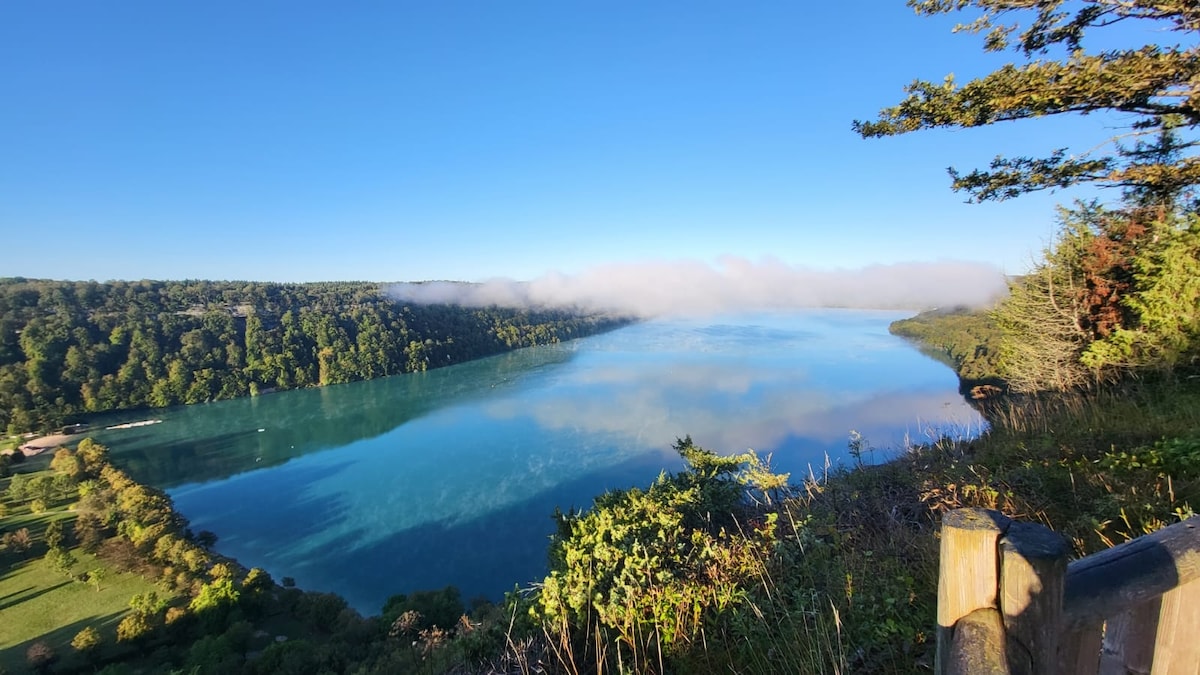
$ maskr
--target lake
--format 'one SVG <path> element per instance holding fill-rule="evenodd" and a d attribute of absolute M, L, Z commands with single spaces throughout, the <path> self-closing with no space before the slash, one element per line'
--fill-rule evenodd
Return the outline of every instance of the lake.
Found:
<path fill-rule="evenodd" d="M 585 507 L 604 490 L 649 484 L 661 471 L 683 466 L 671 447 L 676 438 L 690 434 L 698 445 L 725 454 L 753 448 L 798 482 L 812 465 L 818 472 L 827 460 L 847 463 L 847 441 L 853 429 L 875 447 L 898 449 L 943 434 L 978 435 L 984 422 L 959 396 L 954 372 L 886 331 L 889 323 L 912 313 L 888 311 L 815 310 L 802 312 L 649 321 L 559 345 L 532 348 L 441 369 L 357 383 L 156 411 L 163 423 L 93 434 L 135 478 L 167 490 L 196 531 L 211 530 L 220 537 L 215 549 L 308 589 L 337 592 L 364 614 L 377 614 L 389 595 L 456 584 L 466 599 L 483 595 L 497 600 L 506 592 L 542 579 L 554 508 Z M 107 425 L 147 417 L 144 413 L 106 418 Z"/>

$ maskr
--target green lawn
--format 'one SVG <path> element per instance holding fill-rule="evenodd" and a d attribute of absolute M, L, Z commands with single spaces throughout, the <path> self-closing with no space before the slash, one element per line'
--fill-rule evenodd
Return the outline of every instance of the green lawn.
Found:
<path fill-rule="evenodd" d="M 62 520 L 65 531 L 70 532 L 74 522 L 75 514 L 64 508 L 53 508 L 39 514 L 32 514 L 27 507 L 15 509 L 10 506 L 10 512 L 8 516 L 0 520 L 0 532 L 9 532 L 24 528 L 28 528 L 32 536 L 40 541 L 44 534 L 46 528 L 51 522 Z"/>
<path fill-rule="evenodd" d="M 0 672 L 26 672 L 25 651 L 32 642 L 42 639 L 53 648 L 63 666 L 84 665 L 70 645 L 72 638 L 85 627 L 92 626 L 101 632 L 103 643 L 99 655 L 103 658 L 114 654 L 116 625 L 128 609 L 130 597 L 156 589 L 153 583 L 135 574 L 113 572 L 93 556 L 75 548 L 71 552 L 79 560 L 71 571 L 77 576 L 95 568 L 105 568 L 106 573 L 98 591 L 95 586 L 70 579 L 40 556 L 46 547 L 39 541 L 24 560 L 11 553 L 0 554 Z M 39 515 L 31 515 L 23 509 L 0 521 L 0 528 L 8 532 L 25 526 L 39 536 L 51 519 L 70 518 L 72 514 L 61 508 Z"/>

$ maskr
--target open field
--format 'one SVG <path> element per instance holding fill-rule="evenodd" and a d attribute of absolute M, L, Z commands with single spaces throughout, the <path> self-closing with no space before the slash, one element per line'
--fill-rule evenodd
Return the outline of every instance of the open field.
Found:
<path fill-rule="evenodd" d="M 128 609 L 130 597 L 156 589 L 153 583 L 136 574 L 116 572 L 94 556 L 76 548 L 68 549 L 76 559 L 69 577 L 44 558 L 46 548 L 41 539 L 49 522 L 61 520 L 69 533 L 75 515 L 66 508 L 56 508 L 40 514 L 31 514 L 27 507 L 19 507 L 0 521 L 0 531 L 7 532 L 28 528 L 36 543 L 25 555 L 7 551 L 0 555 L 0 672 L 24 672 L 26 668 L 26 649 L 35 641 L 43 641 L 53 649 L 63 666 L 84 665 L 80 657 L 70 645 L 72 638 L 83 628 L 90 626 L 101 632 L 102 644 L 98 657 L 104 658 L 115 655 L 115 627 Z M 99 587 L 79 580 L 83 574 L 101 568 L 104 573 Z M 6 489 L 9 480 L 2 480 L 0 490 Z"/>
<path fill-rule="evenodd" d="M 115 644 L 116 625 L 128 609 L 129 600 L 133 595 L 155 590 L 154 585 L 135 574 L 109 572 L 97 591 L 95 586 L 69 579 L 42 558 L 36 558 L 18 564 L 4 572 L 0 580 L 0 609 L 4 619 L 0 624 L 0 667 L 10 672 L 20 672 L 25 666 L 25 651 L 32 642 L 39 639 L 47 643 L 63 660 L 73 655 L 70 641 L 83 628 L 90 626 L 100 631 L 104 645 L 110 648 Z M 73 550 L 79 561 L 73 570 L 77 574 L 101 566 L 93 556 Z"/>

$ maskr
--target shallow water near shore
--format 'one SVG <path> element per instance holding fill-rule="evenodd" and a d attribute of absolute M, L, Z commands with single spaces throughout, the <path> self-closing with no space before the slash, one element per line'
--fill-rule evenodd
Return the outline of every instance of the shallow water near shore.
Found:
<path fill-rule="evenodd" d="M 136 478 L 167 490 L 195 529 L 218 533 L 217 550 L 307 589 L 338 592 L 365 614 L 376 614 L 389 595 L 456 584 L 465 596 L 499 599 L 505 592 L 541 579 L 546 570 L 546 552 L 554 508 L 585 507 L 603 490 L 649 484 L 661 472 L 682 468 L 670 445 L 687 434 L 698 444 L 724 454 L 753 448 L 796 479 L 827 462 L 849 462 L 846 443 L 853 429 L 874 446 L 893 450 L 942 435 L 967 436 L 981 432 L 982 418 L 960 398 L 954 372 L 887 332 L 888 323 L 912 313 L 885 311 L 815 310 L 803 312 L 650 321 L 568 343 L 529 349 L 436 370 L 357 383 L 154 412 L 161 424 L 93 433 Z M 886 451 L 865 456 L 866 461 L 884 461 Z M 107 417 L 107 426 L 135 418 Z"/>

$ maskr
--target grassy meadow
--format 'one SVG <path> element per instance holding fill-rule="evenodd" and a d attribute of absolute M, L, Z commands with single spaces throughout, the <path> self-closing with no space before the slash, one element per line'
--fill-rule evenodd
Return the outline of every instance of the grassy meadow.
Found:
<path fill-rule="evenodd" d="M 0 618 L 0 672 L 25 672 L 26 652 L 32 643 L 41 642 L 49 645 L 65 668 L 82 668 L 86 663 L 71 646 L 72 638 L 89 625 L 100 633 L 101 645 L 94 656 L 102 660 L 124 655 L 129 649 L 116 647 L 116 626 L 129 609 L 130 600 L 134 595 L 158 590 L 154 583 L 137 574 L 117 571 L 109 564 L 75 546 L 66 546 L 74 561 L 67 570 L 60 569 L 45 556 L 44 536 L 48 524 L 58 521 L 68 533 L 75 521 L 74 502 L 67 500 L 39 513 L 32 513 L 29 503 L 6 506 L 6 515 L 0 521 L 0 532 L 8 533 L 27 528 L 35 543 L 23 555 L 11 550 L 0 550 Z M 18 471 L 26 476 L 46 471 L 45 461 L 30 461 L 28 466 L 18 465 Z M 12 478 L 0 479 L 0 492 L 6 491 Z M 89 573 L 95 574 L 97 581 L 89 583 L 86 579 Z"/>

